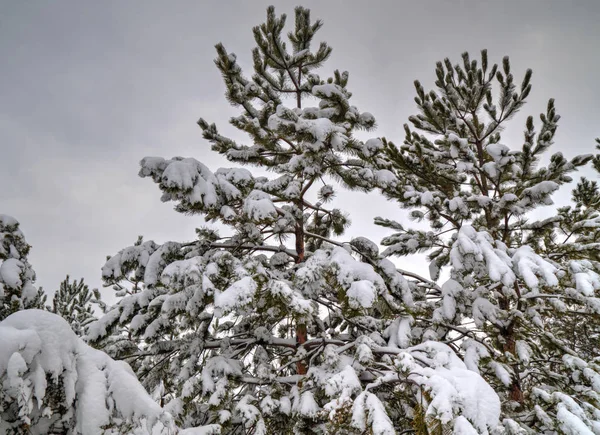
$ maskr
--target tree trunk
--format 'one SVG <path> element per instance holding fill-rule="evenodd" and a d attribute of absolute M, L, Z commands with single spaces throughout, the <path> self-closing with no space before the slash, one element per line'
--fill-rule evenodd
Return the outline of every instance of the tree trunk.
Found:
<path fill-rule="evenodd" d="M 295 233 L 295 246 L 297 255 L 296 264 L 302 263 L 304 260 L 304 232 L 303 221 L 299 220 L 296 224 Z M 298 348 L 307 341 L 307 332 L 306 325 L 301 323 L 297 323 L 296 328 L 296 344 Z M 303 375 L 307 373 L 307 366 L 305 361 L 297 361 L 296 368 L 297 374 Z"/>
<path fill-rule="evenodd" d="M 297 255 L 296 264 L 304 262 L 305 252 L 304 227 L 303 214 L 302 193 L 301 197 L 297 204 L 300 214 L 295 227 L 295 247 Z M 307 340 L 307 329 L 305 324 L 301 323 L 297 323 L 296 328 L 296 344 L 297 348 L 303 345 Z M 302 106 L 302 95 L 300 90 L 301 78 L 301 65 L 298 70 L 297 87 L 296 87 L 297 107 L 299 110 Z M 306 362 L 303 360 L 296 363 L 296 374 L 305 375 L 308 369 Z"/>
<path fill-rule="evenodd" d="M 504 341 L 503 346 L 503 351 L 515 356 L 516 356 L 516 343 L 515 324 L 516 320 L 514 320 L 506 327 L 501 329 L 500 331 Z M 521 388 L 518 364 L 512 366 L 514 374 L 510 387 L 509 395 L 509 399 L 522 404 L 524 400 L 524 396 Z M 503 310 L 508 311 L 510 307 L 510 300 L 506 297 L 501 297 L 499 301 L 499 307 Z M 517 283 L 515 283 L 515 290 L 519 298 L 520 296 L 520 290 Z"/>

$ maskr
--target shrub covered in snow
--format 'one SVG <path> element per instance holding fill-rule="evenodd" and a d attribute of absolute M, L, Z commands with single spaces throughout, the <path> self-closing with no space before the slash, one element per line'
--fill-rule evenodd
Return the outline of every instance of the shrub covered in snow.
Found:
<path fill-rule="evenodd" d="M 176 433 L 172 418 L 148 395 L 126 363 L 113 360 L 104 353 L 90 347 L 74 334 L 67 322 L 59 316 L 45 311 L 32 309 L 16 312 L 0 322 L 0 433 L 19 434 L 76 433 L 84 435 L 94 435 L 102 433 Z"/>

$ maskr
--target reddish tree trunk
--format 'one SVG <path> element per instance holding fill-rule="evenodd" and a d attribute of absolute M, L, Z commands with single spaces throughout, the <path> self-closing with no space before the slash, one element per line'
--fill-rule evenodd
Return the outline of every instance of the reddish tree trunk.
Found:
<path fill-rule="evenodd" d="M 516 320 L 513 320 L 510 325 L 500 331 L 504 340 L 503 351 L 516 356 L 516 344 L 514 327 Z M 512 366 L 514 373 L 514 375 L 510 386 L 509 399 L 522 404 L 524 400 L 524 396 L 520 384 L 518 363 Z M 506 310 L 510 309 L 510 303 L 507 297 L 502 297 L 499 301 L 499 305 L 501 309 Z M 514 287 L 518 297 L 520 298 L 520 290 L 518 284 L 515 283 Z"/>
<path fill-rule="evenodd" d="M 295 234 L 295 246 L 297 255 L 296 264 L 304 262 L 304 232 L 303 221 L 301 220 L 296 223 Z M 298 323 L 296 326 L 296 342 L 298 347 L 307 341 L 307 330 L 305 324 Z M 307 365 L 305 361 L 297 361 L 296 368 L 297 374 L 304 375 L 307 373 Z"/>
<path fill-rule="evenodd" d="M 297 324 L 296 329 L 296 338 L 297 346 L 301 345 L 307 341 L 307 336 L 306 325 L 302 324 Z M 306 374 L 308 369 L 307 364 L 303 361 L 298 361 L 296 364 L 296 368 L 297 374 L 304 375 Z"/>

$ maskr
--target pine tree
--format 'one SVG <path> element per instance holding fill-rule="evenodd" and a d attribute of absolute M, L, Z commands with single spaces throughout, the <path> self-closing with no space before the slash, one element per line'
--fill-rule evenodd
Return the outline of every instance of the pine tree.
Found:
<path fill-rule="evenodd" d="M 35 309 L 17 311 L 0 322 L 0 433 L 10 435 L 39 434 L 77 434 L 86 435 L 109 434 L 177 434 L 171 416 L 152 400 L 137 380 L 129 367 L 122 362 L 113 360 L 102 352 L 91 348 L 75 335 L 66 321 L 56 314 Z"/>
<path fill-rule="evenodd" d="M 27 242 L 22 232 L 19 228 L 19 222 L 13 217 L 6 215 L 0 215 L 0 321 L 12 313 L 20 310 L 32 308 L 44 308 L 46 297 L 42 289 L 38 289 L 33 285 L 35 281 L 35 273 L 28 261 L 27 257 L 31 247 Z"/>
<path fill-rule="evenodd" d="M 498 424 L 500 402 L 493 390 L 443 343 L 425 342 L 409 348 L 413 311 L 425 292 L 418 278 L 402 275 L 390 261 L 379 256 L 377 244 L 363 237 L 344 243 L 331 239 L 342 235 L 350 220 L 341 210 L 329 206 L 338 185 L 365 190 L 395 182 L 393 171 L 372 167 L 368 161 L 383 151 L 384 143 L 377 138 L 362 142 L 353 135 L 356 130 L 372 130 L 375 118 L 351 105 L 347 72 L 334 71 L 333 77 L 323 80 L 315 72 L 329 57 L 332 49 L 324 42 L 314 48 L 313 38 L 323 23 L 311 21 L 308 9 L 295 8 L 295 27 L 284 41 L 285 14 L 278 17 L 270 6 L 265 23 L 254 28 L 253 76 L 244 76 L 235 56 L 218 43 L 216 64 L 224 79 L 228 101 L 242 112 L 229 123 L 250 136 L 250 145 L 240 144 L 222 135 L 216 126 L 202 119 L 198 122 L 212 149 L 238 164 L 267 169 L 274 178 L 255 176 L 245 168 L 222 168 L 214 172 L 196 159 L 147 157 L 141 161 L 140 176 L 150 178 L 161 188 L 163 201 L 174 201 L 177 212 L 203 215 L 206 221 L 226 224 L 229 234 L 222 235 L 209 227 L 197 229 L 197 241 L 157 243 L 149 240 L 124 249 L 109 259 L 101 271 L 107 285 L 128 288 L 130 281 L 140 282 L 139 292 L 126 291 L 121 300 L 98 321 L 87 327 L 87 339 L 97 344 L 112 334 L 122 338 L 124 329 L 138 342 L 140 351 L 126 356 L 148 390 L 155 392 L 183 428 L 211 424 L 226 433 L 359 433 L 390 434 L 434 427 L 485 433 Z"/>
<path fill-rule="evenodd" d="M 442 267 L 450 273 L 442 286 L 422 277 L 420 286 L 427 292 L 416 305 L 410 343 L 432 340 L 447 343 L 459 353 L 470 370 L 480 373 L 499 394 L 503 402 L 502 417 L 504 433 L 596 433 L 600 423 L 600 371 L 593 343 L 596 335 L 580 335 L 589 319 L 597 323 L 600 282 L 598 273 L 597 226 L 598 189 L 595 183 L 583 179 L 574 192 L 575 208 L 563 208 L 541 221 L 532 220 L 530 211 L 553 204 L 551 196 L 562 185 L 572 180 L 569 174 L 593 159 L 589 154 L 568 160 L 559 152 L 552 154 L 546 167 L 540 164 L 543 156 L 552 146 L 559 119 L 552 99 L 540 117 L 541 126 L 536 133 L 532 116 L 527 118 L 522 147 L 516 148 L 501 144 L 501 132 L 511 118 L 522 108 L 531 89 L 532 70 L 527 70 L 520 85 L 516 85 L 507 56 L 500 65 L 489 65 L 485 49 L 478 61 L 463 53 L 462 62 L 453 65 L 449 59 L 437 63 L 435 89 L 427 92 L 419 81 L 415 81 L 418 114 L 409 118 L 404 143 L 399 147 L 385 140 L 385 151 L 372 158 L 377 167 L 393 171 L 396 181 L 380 186 L 385 194 L 410 211 L 411 218 L 429 223 L 429 229 L 406 228 L 397 222 L 380 218 L 375 221 L 396 231 L 382 242 L 387 248 L 383 255 L 405 256 L 419 252 L 428 252 L 432 281 L 438 281 Z"/>
<path fill-rule="evenodd" d="M 52 312 L 61 316 L 68 322 L 75 333 L 80 337 L 83 333 L 85 326 L 97 319 L 94 313 L 93 304 L 100 304 L 101 295 L 97 289 L 90 290 L 88 286 L 84 283 L 83 278 L 71 282 L 68 274 L 65 279 L 60 284 L 60 288 L 55 292 L 51 309 Z"/>
<path fill-rule="evenodd" d="M 599 252 L 600 242 L 600 190 L 597 182 L 583 177 L 572 191 L 572 206 L 558 208 L 558 215 L 545 225 L 535 229 L 532 240 L 545 240 L 545 244 L 535 244 L 538 249 L 543 249 L 545 254 L 566 267 L 574 267 L 582 269 L 578 271 L 586 273 L 574 275 L 580 280 L 580 286 L 585 284 L 586 280 L 592 278 L 591 287 L 597 286 L 593 281 L 598 279 L 600 260 Z M 587 310 L 578 309 L 578 305 L 571 305 L 571 299 L 565 300 L 569 307 L 558 312 L 557 317 L 546 319 L 555 324 L 554 329 L 555 333 L 562 341 L 567 342 L 576 355 L 587 361 L 595 361 L 600 355 L 600 351 L 595 344 L 600 334 L 600 307 L 594 297 L 583 301 L 575 294 L 570 296 L 581 304 L 588 304 Z M 600 155 L 596 155 L 592 162 L 596 171 L 600 173 Z M 588 287 L 586 296 L 595 296 L 594 292 Z M 600 151 L 600 145 L 596 148 Z M 595 139 L 599 143 L 600 139 Z"/>
<path fill-rule="evenodd" d="M 164 357 L 161 351 L 154 349 L 147 349 L 147 344 L 144 339 L 140 337 L 135 325 L 124 320 L 133 314 L 129 311 L 124 311 L 125 316 L 117 320 L 113 317 L 122 309 L 122 305 L 143 291 L 144 268 L 135 266 L 140 260 L 145 266 L 150 254 L 159 246 L 152 241 L 144 242 L 143 236 L 139 236 L 134 245 L 122 251 L 119 260 L 123 262 L 123 269 L 121 278 L 116 280 L 109 276 L 105 277 L 105 287 L 111 287 L 119 301 L 115 306 L 100 305 L 104 316 L 100 316 L 102 320 L 91 327 L 91 333 L 83 335 L 84 340 L 91 343 L 94 347 L 103 351 L 117 360 L 126 360 L 160 404 L 164 404 L 165 394 L 168 398 L 171 384 L 166 373 L 158 371 L 161 366 L 160 362 Z M 141 260 L 138 254 L 148 248 L 151 249 L 143 254 Z M 146 375 L 152 371 L 152 376 L 148 379 Z M 106 261 L 110 260 L 112 256 L 107 256 Z M 85 331 L 90 332 L 86 326 Z"/>

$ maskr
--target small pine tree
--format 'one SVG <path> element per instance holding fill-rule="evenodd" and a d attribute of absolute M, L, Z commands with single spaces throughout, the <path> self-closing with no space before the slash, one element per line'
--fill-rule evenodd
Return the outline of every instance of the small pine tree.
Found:
<path fill-rule="evenodd" d="M 501 143 L 501 130 L 522 107 L 531 89 L 531 70 L 527 70 L 521 85 L 516 85 L 507 56 L 499 65 L 489 65 L 485 49 L 479 62 L 465 53 L 460 63 L 454 64 L 448 59 L 437 63 L 435 89 L 427 92 L 420 82 L 415 81 L 419 114 L 408 118 L 413 127 L 405 126 L 406 136 L 400 148 L 385 140 L 386 150 L 373 158 L 374 165 L 394 172 L 396 182 L 380 186 L 387 196 L 409 210 L 411 218 L 429 222 L 430 230 L 407 228 L 397 222 L 379 218 L 377 223 L 396 231 L 382 242 L 388 247 L 384 254 L 403 256 L 419 252 L 428 252 L 432 280 L 436 281 L 445 266 L 451 277 L 441 285 L 422 277 L 420 287 L 423 291 L 414 311 L 416 321 L 411 330 L 411 343 L 432 340 L 447 343 L 457 351 L 471 370 L 481 374 L 502 398 L 504 433 L 593 433 L 599 425 L 600 366 L 596 363 L 590 332 L 580 335 L 589 319 L 597 319 L 600 284 L 598 272 L 597 227 L 598 190 L 596 184 L 583 179 L 574 192 L 575 208 L 564 208 L 544 221 L 532 221 L 530 211 L 552 204 L 551 196 L 562 185 L 571 181 L 570 174 L 592 159 L 592 155 L 578 156 L 568 161 L 561 153 L 551 154 L 548 165 L 541 166 L 541 158 L 552 146 L 559 119 L 552 99 L 541 116 L 541 129 L 536 133 L 532 116 L 526 121 L 523 145 L 517 150 Z"/>
<path fill-rule="evenodd" d="M 93 304 L 100 304 L 101 295 L 97 289 L 90 290 L 88 286 L 84 282 L 83 278 L 70 282 L 70 278 L 67 274 L 66 279 L 61 282 L 59 289 L 54 294 L 51 311 L 67 320 L 74 332 L 79 336 L 83 335 L 84 327 L 97 319 L 94 313 Z"/>
<path fill-rule="evenodd" d="M 46 297 L 42 289 L 38 289 L 33 285 L 35 281 L 35 273 L 28 261 L 27 257 L 31 247 L 27 242 L 19 227 L 19 222 L 11 216 L 0 214 L 0 321 L 16 311 L 33 308 L 44 308 Z"/>
<path fill-rule="evenodd" d="M 79 434 L 84 435 L 109 434 L 157 434 L 168 435 L 177 433 L 171 416 L 153 401 L 140 384 L 126 364 L 113 360 L 102 352 L 91 348 L 75 335 L 70 326 L 63 318 L 47 311 L 31 309 L 17 311 L 0 322 L 0 433 L 10 435 L 37 434 Z"/>
<path fill-rule="evenodd" d="M 92 324 L 91 333 L 86 326 L 84 339 L 90 342 L 95 348 L 100 349 L 115 359 L 127 361 L 144 384 L 153 394 L 162 405 L 166 399 L 162 396 L 169 397 L 169 378 L 159 371 L 162 352 L 149 348 L 145 340 L 140 337 L 136 330 L 135 325 L 122 319 L 117 320 L 109 317 L 118 312 L 123 304 L 143 291 L 144 285 L 144 269 L 137 266 L 139 252 L 143 252 L 141 262 L 147 261 L 151 252 L 159 246 L 152 241 L 145 242 L 142 236 L 138 236 L 136 242 L 130 247 L 121 252 L 125 255 L 120 257 L 123 262 L 122 275 L 121 279 L 117 280 L 104 276 L 105 287 L 111 287 L 119 301 L 113 306 L 100 305 L 104 316 L 101 316 L 103 323 Z M 106 261 L 110 260 L 112 256 L 107 256 Z M 131 312 L 126 311 L 127 315 L 131 315 Z M 149 370 L 155 366 L 157 369 Z"/>
<path fill-rule="evenodd" d="M 140 176 L 151 178 L 162 191 L 162 200 L 175 202 L 177 212 L 203 215 L 207 221 L 220 221 L 230 232 L 223 236 L 209 228 L 199 228 L 197 241 L 157 244 L 149 240 L 126 248 L 110 258 L 102 269 L 105 284 L 125 289 L 132 276 L 142 282 L 140 291 L 127 293 L 102 319 L 88 326 L 88 339 L 96 343 L 115 333 L 121 338 L 124 327 L 139 344 L 140 351 L 125 358 L 137 362 L 137 373 L 148 390 L 156 391 L 182 427 L 214 424 L 226 433 L 372 433 L 380 435 L 412 430 L 417 412 L 437 426 L 486 431 L 497 424 L 500 402 L 493 390 L 476 373 L 469 371 L 446 344 L 429 342 L 409 347 L 415 302 L 412 294 L 422 294 L 420 281 L 405 278 L 389 260 L 380 257 L 376 243 L 361 237 L 344 244 L 331 238 L 342 235 L 349 222 L 348 215 L 329 205 L 335 196 L 334 181 L 353 189 L 367 190 L 395 181 L 392 171 L 373 167 L 368 161 L 383 150 L 382 140 L 358 141 L 353 132 L 373 129 L 375 118 L 351 105 L 347 73 L 338 71 L 323 81 L 315 71 L 329 58 L 332 49 L 324 42 L 314 48 L 314 36 L 323 23 L 311 20 L 309 10 L 296 7 L 295 26 L 284 40 L 285 15 L 277 16 L 270 6 L 265 23 L 254 28 L 253 76 L 244 76 L 235 56 L 218 43 L 216 64 L 224 79 L 227 99 L 242 112 L 229 123 L 249 135 L 251 144 L 240 144 L 222 135 L 215 125 L 201 119 L 198 123 L 213 149 L 235 163 L 268 169 L 275 177 L 257 177 L 245 168 L 222 168 L 214 172 L 196 159 L 145 157 L 141 162 Z"/>

